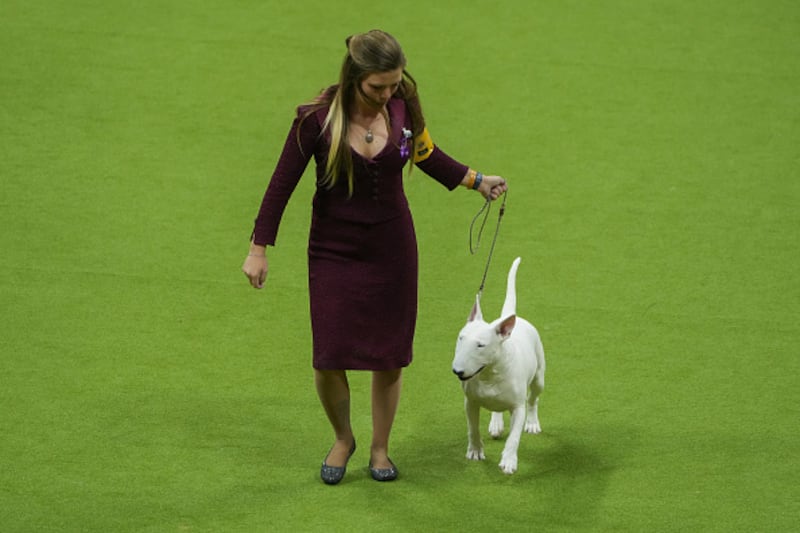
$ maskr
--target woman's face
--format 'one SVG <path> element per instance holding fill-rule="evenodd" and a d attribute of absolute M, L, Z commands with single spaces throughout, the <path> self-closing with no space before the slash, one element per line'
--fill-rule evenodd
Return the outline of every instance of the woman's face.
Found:
<path fill-rule="evenodd" d="M 401 83 L 402 79 L 403 68 L 401 67 L 387 72 L 373 73 L 368 75 L 359 83 L 359 92 L 361 97 L 369 106 L 377 108 L 382 108 L 386 105 Z"/>

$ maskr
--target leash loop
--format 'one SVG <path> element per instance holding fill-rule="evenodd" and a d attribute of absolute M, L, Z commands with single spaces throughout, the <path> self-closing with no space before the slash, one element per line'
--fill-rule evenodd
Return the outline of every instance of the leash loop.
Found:
<path fill-rule="evenodd" d="M 470 252 L 473 256 L 479 249 L 482 235 L 491 209 L 492 200 L 489 197 L 475 216 L 470 224 L 469 241 Z M 499 232 L 501 222 L 504 215 L 507 197 L 507 190 L 503 194 L 503 199 L 499 210 L 497 222 L 480 286 L 478 290 L 478 299 L 480 299 L 485 283 Z M 476 239 L 474 246 L 473 244 L 473 236 L 475 232 L 475 225 L 481 214 L 484 214 Z"/>

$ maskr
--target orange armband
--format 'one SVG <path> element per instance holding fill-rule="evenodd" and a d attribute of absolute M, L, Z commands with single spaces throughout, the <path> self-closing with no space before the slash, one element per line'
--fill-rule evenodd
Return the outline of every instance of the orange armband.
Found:
<path fill-rule="evenodd" d="M 414 145 L 413 162 L 418 163 L 425 160 L 434 152 L 434 144 L 426 127 L 421 134 L 414 139 Z"/>

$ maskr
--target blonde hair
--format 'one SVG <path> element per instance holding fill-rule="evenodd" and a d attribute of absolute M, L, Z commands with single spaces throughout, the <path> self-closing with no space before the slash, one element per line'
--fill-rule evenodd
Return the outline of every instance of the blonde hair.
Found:
<path fill-rule="evenodd" d="M 330 133 L 331 145 L 327 160 L 323 183 L 328 189 L 334 187 L 344 176 L 347 180 L 349 195 L 353 193 L 353 162 L 348 138 L 349 128 L 348 116 L 354 104 L 356 92 L 360 89 L 361 82 L 370 74 L 388 72 L 399 68 L 403 69 L 402 81 L 394 95 L 406 100 L 410 114 L 413 136 L 419 135 L 425 127 L 424 120 L 418 98 L 416 82 L 405 69 L 406 59 L 399 44 L 393 36 L 380 30 L 373 30 L 351 36 L 345 40 L 348 49 L 341 68 L 338 83 L 324 91 L 308 104 L 308 110 L 302 119 L 327 106 L 329 109 L 322 128 L 323 134 L 327 129 Z"/>

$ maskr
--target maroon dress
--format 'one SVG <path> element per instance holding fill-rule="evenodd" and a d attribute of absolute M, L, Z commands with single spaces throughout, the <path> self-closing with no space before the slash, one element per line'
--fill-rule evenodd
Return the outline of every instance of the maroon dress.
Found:
<path fill-rule="evenodd" d="M 304 108 L 299 108 L 260 207 L 253 235 L 254 243 L 274 246 L 281 216 L 312 155 L 316 165 L 317 187 L 314 197 L 308 251 L 310 309 L 313 340 L 313 366 L 317 369 L 389 370 L 407 366 L 411 361 L 417 310 L 418 267 L 416 238 L 412 218 L 403 188 L 403 168 L 408 159 L 400 150 L 404 128 L 411 129 L 404 99 L 394 98 L 387 105 L 391 129 L 386 147 L 371 160 L 353 150 L 354 188 L 352 196 L 348 197 L 346 178 L 330 189 L 322 185 L 331 136 L 320 134 L 328 108 L 320 109 L 303 120 Z M 451 190 L 459 185 L 468 168 L 449 157 L 437 147 L 427 159 L 416 164 L 419 168 Z"/>

